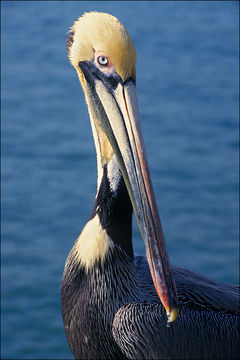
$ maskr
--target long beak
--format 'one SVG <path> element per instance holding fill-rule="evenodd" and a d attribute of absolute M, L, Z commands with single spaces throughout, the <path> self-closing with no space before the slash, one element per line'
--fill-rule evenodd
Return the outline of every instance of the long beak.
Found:
<path fill-rule="evenodd" d="M 176 287 L 173 278 L 157 207 L 149 172 L 141 128 L 135 85 L 134 81 L 131 79 L 123 83 L 119 77 L 110 78 L 105 75 L 103 76 L 98 73 L 93 74 L 92 70 L 92 66 L 85 62 L 79 64 L 85 79 L 85 90 L 87 97 L 88 104 L 91 115 L 102 129 L 108 138 L 114 151 L 127 188 L 138 223 L 146 248 L 146 254 L 150 268 L 154 284 L 159 297 L 166 310 L 169 322 L 174 321 L 178 315 L 177 304 L 177 298 Z"/>

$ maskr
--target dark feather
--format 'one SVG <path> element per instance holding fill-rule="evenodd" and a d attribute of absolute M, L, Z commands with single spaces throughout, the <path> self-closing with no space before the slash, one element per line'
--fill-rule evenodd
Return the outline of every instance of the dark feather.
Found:
<path fill-rule="evenodd" d="M 165 311 L 159 301 L 149 297 L 147 301 L 135 302 L 124 305 L 115 315 L 113 326 L 113 336 L 120 348 L 127 357 L 133 359 L 212 359 L 239 359 L 239 342 L 240 338 L 239 331 L 240 326 L 239 313 L 239 287 L 227 285 L 210 280 L 202 276 L 184 269 L 173 267 L 173 271 L 179 298 L 179 314 L 177 320 L 167 326 L 167 320 Z M 146 259 L 142 257 L 136 257 L 136 264 L 143 281 L 151 283 L 151 277 Z"/>
<path fill-rule="evenodd" d="M 71 47 L 73 43 L 74 36 L 74 32 L 73 31 L 69 33 L 69 35 L 66 40 L 66 45 L 68 53 L 69 53 Z"/>

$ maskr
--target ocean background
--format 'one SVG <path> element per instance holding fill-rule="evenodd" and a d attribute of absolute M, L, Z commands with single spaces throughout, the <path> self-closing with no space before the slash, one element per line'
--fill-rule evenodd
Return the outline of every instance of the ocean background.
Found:
<path fill-rule="evenodd" d="M 65 46 L 67 32 L 77 18 L 86 11 L 105 11 L 117 16 L 127 28 L 135 44 L 138 53 L 137 68 L 137 89 L 144 136 L 152 179 L 171 263 L 194 270 L 214 279 L 228 283 L 238 283 L 238 144 L 238 1 L 162 1 L 158 2 L 90 1 L 3 1 L 1 37 L 2 55 L 2 224 L 2 325 L 2 359 L 73 359 L 63 331 L 60 298 L 61 279 L 66 257 L 91 213 L 96 189 L 96 157 L 85 100 L 75 71 L 69 63 Z M 134 220 L 133 236 L 135 252 L 144 255 L 144 245 Z"/>

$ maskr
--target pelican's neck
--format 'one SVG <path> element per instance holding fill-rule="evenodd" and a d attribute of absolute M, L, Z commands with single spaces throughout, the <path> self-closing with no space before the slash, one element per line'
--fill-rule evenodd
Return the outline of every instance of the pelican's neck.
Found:
<path fill-rule="evenodd" d="M 94 114 L 91 110 L 91 106 L 88 106 L 95 145 L 97 158 L 97 172 L 98 176 L 97 183 L 97 189 L 94 207 L 91 217 L 91 219 L 99 217 L 100 223 L 103 229 L 106 230 L 108 236 L 110 237 L 114 244 L 118 244 L 127 254 L 133 258 L 132 235 L 132 207 L 130 199 L 114 153 L 110 144 L 106 136 L 102 131 L 100 127 L 96 128 L 94 118 Z"/>
<path fill-rule="evenodd" d="M 92 220 L 97 214 L 101 225 L 113 242 L 115 244 L 119 245 L 127 254 L 133 258 L 132 235 L 132 207 L 128 193 L 122 176 L 117 163 L 115 156 L 108 162 L 102 168 L 100 172 L 98 168 L 98 176 L 102 177 L 98 181 L 99 186 L 98 187 L 93 211 L 91 217 Z"/>

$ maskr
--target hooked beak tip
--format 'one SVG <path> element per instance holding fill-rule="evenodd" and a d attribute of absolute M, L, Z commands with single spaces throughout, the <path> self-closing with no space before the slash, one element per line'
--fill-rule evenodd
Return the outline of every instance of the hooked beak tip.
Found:
<path fill-rule="evenodd" d="M 178 315 L 178 309 L 176 308 L 174 308 L 169 311 L 167 311 L 167 318 L 168 318 L 167 322 L 169 323 L 175 321 Z"/>

